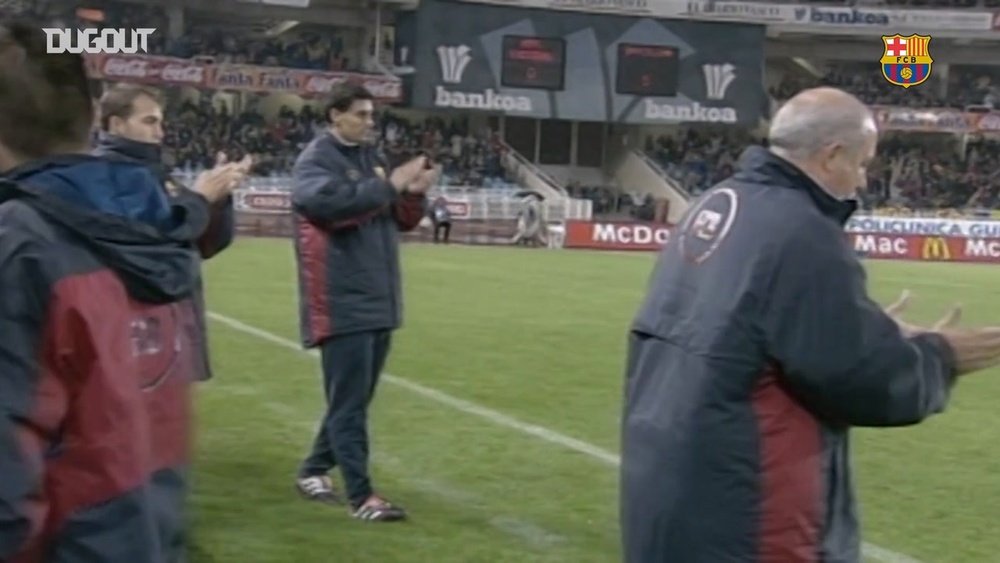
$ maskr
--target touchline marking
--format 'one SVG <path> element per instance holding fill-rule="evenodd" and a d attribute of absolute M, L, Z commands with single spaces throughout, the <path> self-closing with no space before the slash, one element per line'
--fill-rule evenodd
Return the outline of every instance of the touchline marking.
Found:
<path fill-rule="evenodd" d="M 581 453 L 615 467 L 620 466 L 620 457 L 616 454 L 592 444 L 570 437 L 548 428 L 524 422 L 495 410 L 447 394 L 404 378 L 383 373 L 382 380 L 394 385 L 404 388 L 433 401 L 490 421 L 496 424 Z M 253 326 L 228 316 L 210 311 L 206 314 L 211 319 L 236 330 L 302 354 L 318 356 L 316 350 L 304 350 L 299 343 Z M 862 546 L 865 557 L 884 563 L 923 563 L 910 556 L 866 542 Z"/>
<path fill-rule="evenodd" d="M 483 503 L 479 497 L 450 483 L 426 477 L 416 478 L 409 476 L 407 466 L 402 460 L 380 451 L 376 451 L 371 455 L 376 461 L 393 469 L 398 473 L 397 478 L 410 486 L 468 511 L 482 513 L 480 507 Z M 568 542 L 567 538 L 528 521 L 511 515 L 498 515 L 482 516 L 487 523 L 501 532 L 512 536 L 535 549 L 547 550 Z M 304 413 L 285 404 L 262 397 L 260 391 L 247 385 L 224 382 L 220 386 L 228 393 L 244 396 L 253 396 L 268 410 L 279 417 L 281 425 L 298 433 L 303 431 L 312 436 L 317 431 L 316 424 L 307 422 L 303 419 Z"/>

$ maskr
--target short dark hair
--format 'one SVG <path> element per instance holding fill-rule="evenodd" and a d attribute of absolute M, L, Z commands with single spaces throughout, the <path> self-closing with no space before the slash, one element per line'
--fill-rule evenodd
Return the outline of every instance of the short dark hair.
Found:
<path fill-rule="evenodd" d="M 343 83 L 334 87 L 326 102 L 324 109 L 324 116 L 328 122 L 332 122 L 330 115 L 331 111 L 334 110 L 341 112 L 347 111 L 355 101 L 364 100 L 374 101 L 374 97 L 372 93 L 363 86 L 357 84 Z"/>
<path fill-rule="evenodd" d="M 40 25 L 34 25 L 26 21 L 0 21 L 0 142 L 17 156 L 28 159 L 41 158 L 69 146 L 87 145 L 93 121 L 93 107 L 90 88 L 83 57 L 77 54 L 46 54 L 47 42 Z"/>
<path fill-rule="evenodd" d="M 117 84 L 104 92 L 99 101 L 99 112 L 100 128 L 105 131 L 109 130 L 111 117 L 118 117 L 126 120 L 131 116 L 134 109 L 135 100 L 144 96 L 150 98 L 160 105 L 160 97 L 158 92 L 147 87 L 134 84 Z"/>

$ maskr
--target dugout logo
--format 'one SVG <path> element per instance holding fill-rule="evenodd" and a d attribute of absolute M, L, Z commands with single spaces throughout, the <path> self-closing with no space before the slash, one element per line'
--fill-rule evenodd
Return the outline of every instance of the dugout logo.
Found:
<path fill-rule="evenodd" d="M 155 32 L 156 28 L 140 28 L 128 30 L 123 28 L 87 29 L 78 29 L 42 28 L 47 40 L 46 54 L 59 54 L 66 53 L 79 54 L 83 53 L 90 54 L 133 54 L 147 52 L 149 36 Z"/>
<path fill-rule="evenodd" d="M 952 259 L 951 251 L 947 242 L 943 237 L 927 237 L 924 241 L 921 255 L 924 260 L 939 260 L 948 261 Z"/>

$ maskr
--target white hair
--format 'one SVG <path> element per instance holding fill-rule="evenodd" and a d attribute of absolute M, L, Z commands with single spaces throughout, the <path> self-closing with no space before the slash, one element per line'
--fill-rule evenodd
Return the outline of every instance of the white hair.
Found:
<path fill-rule="evenodd" d="M 787 103 L 778 110 L 771 121 L 768 137 L 771 148 L 776 153 L 798 159 L 808 158 L 833 143 L 848 147 L 859 147 L 864 136 L 877 132 L 878 128 L 870 111 L 863 105 L 830 100 L 830 103 Z"/>

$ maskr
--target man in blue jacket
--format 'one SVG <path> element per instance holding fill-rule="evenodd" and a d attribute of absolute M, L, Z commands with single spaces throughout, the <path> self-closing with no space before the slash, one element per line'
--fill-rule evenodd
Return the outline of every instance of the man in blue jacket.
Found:
<path fill-rule="evenodd" d="M 776 113 L 769 132 L 770 149 L 751 147 L 742 155 L 737 173 L 702 196 L 688 211 L 662 252 L 645 299 L 630 330 L 622 437 L 621 522 L 625 561 L 629 563 L 859 563 L 860 535 L 851 477 L 848 438 L 851 426 L 908 426 L 944 409 L 957 376 L 1000 363 L 1000 329 L 919 328 L 896 321 L 868 297 L 864 272 L 841 227 L 855 209 L 856 191 L 865 184 L 867 167 L 876 154 L 877 128 L 870 111 L 856 98 L 836 89 L 822 88 L 799 93 Z"/>
<path fill-rule="evenodd" d="M 177 185 L 170 177 L 162 162 L 162 150 L 164 117 L 162 105 L 156 92 L 141 85 L 129 84 L 117 84 L 104 92 L 99 101 L 99 118 L 100 128 L 94 154 L 102 157 L 145 165 L 158 177 L 169 196 L 174 197 L 187 188 Z M 211 258 L 229 246 L 235 237 L 235 220 L 232 196 L 213 204 L 209 226 L 198 241 L 198 247 L 203 258 Z M 247 169 L 250 165 L 249 156 L 242 164 Z M 217 159 L 219 165 L 226 165 L 225 159 Z M 195 182 L 204 181 L 204 172 Z"/>
<path fill-rule="evenodd" d="M 292 205 L 297 221 L 295 243 L 299 277 L 301 333 L 304 346 L 320 348 L 327 408 L 310 453 L 298 472 L 297 488 L 305 498 L 327 502 L 339 502 L 327 472 L 339 465 L 353 517 L 366 521 L 397 521 L 405 518 L 405 511 L 375 492 L 370 480 L 368 466 L 369 449 L 367 411 L 389 351 L 392 331 L 401 326 L 402 302 L 397 232 L 414 229 L 425 214 L 425 193 L 436 180 L 440 171 L 420 156 L 386 173 L 387 163 L 371 143 L 374 124 L 373 96 L 360 86 L 343 85 L 333 93 L 325 111 L 330 126 L 306 147 L 295 163 Z"/>

